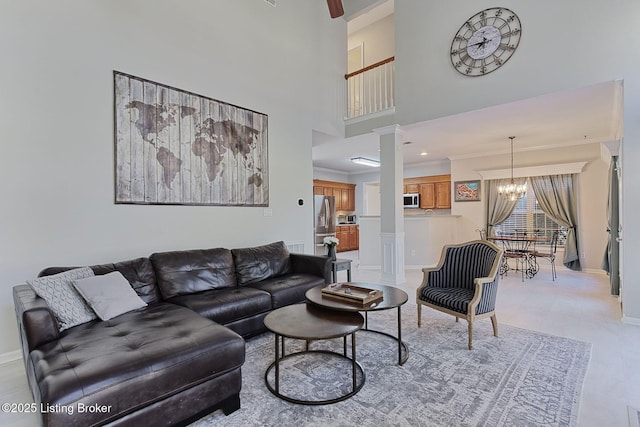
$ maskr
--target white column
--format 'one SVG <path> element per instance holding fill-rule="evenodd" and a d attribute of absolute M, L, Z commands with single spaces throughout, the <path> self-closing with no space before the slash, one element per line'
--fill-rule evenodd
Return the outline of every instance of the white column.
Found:
<path fill-rule="evenodd" d="M 403 187 L 403 155 L 402 151 L 403 143 L 401 130 L 397 124 L 373 130 L 380 136 L 380 157 L 381 161 L 380 174 L 380 186 L 381 208 L 380 216 L 381 246 L 381 282 L 389 284 L 400 284 L 406 281 L 404 270 L 405 259 L 404 254 L 404 210 L 402 201 Z"/>

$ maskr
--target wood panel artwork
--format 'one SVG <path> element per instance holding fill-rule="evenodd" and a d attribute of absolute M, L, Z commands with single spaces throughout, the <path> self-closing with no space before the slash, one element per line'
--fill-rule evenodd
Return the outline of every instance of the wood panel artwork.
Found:
<path fill-rule="evenodd" d="M 269 206 L 268 156 L 268 119 L 267 115 L 144 79 L 114 71 L 115 185 L 115 204 L 160 204 L 246 206 Z"/>

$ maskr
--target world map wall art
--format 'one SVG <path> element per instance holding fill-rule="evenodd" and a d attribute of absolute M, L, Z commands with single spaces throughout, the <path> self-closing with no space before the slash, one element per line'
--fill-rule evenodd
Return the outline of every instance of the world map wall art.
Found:
<path fill-rule="evenodd" d="M 217 205 L 222 206 L 269 206 L 268 165 L 268 119 L 267 115 L 155 82 L 114 71 L 115 169 L 115 204 Z"/>

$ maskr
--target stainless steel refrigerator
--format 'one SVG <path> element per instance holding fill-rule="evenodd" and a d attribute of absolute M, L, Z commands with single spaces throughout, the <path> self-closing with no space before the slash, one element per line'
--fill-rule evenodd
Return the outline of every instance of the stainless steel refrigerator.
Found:
<path fill-rule="evenodd" d="M 325 237 L 329 236 L 336 237 L 336 221 L 335 198 L 334 196 L 330 196 L 314 195 L 314 217 L 315 239 L 315 255 L 327 255 L 327 248 L 322 244 Z"/>

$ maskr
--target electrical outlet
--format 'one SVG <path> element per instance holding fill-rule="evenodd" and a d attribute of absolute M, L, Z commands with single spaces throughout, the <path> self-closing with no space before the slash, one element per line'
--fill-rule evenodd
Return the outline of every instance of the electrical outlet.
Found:
<path fill-rule="evenodd" d="M 416 252 L 413 248 L 411 251 L 410 249 L 410 256 L 412 256 L 412 257 L 416 256 Z"/>
<path fill-rule="evenodd" d="M 273 216 L 273 212 L 271 208 L 264 208 L 263 212 L 263 216 L 265 217 L 269 217 Z"/>

